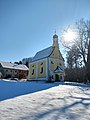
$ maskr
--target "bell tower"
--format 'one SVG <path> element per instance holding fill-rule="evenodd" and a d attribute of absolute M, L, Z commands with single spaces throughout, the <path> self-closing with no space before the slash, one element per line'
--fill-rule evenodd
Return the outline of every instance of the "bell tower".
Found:
<path fill-rule="evenodd" d="M 59 48 L 58 39 L 58 35 L 56 35 L 56 31 L 54 36 L 53 34 L 53 47 L 55 47 Z"/>

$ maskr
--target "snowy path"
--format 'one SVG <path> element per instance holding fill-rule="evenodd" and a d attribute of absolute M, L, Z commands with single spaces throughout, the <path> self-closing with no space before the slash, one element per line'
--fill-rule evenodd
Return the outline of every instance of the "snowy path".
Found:
<path fill-rule="evenodd" d="M 8 99 L 0 102 L 0 120 L 90 120 L 90 86 L 84 85 L 67 85 L 63 84 L 62 86 L 60 83 L 60 85 L 49 88 L 44 90 L 32 93 L 25 95 L 19 96 L 12 99 Z M 40 83 L 37 83 L 37 87 L 39 84 Z M 44 85 L 44 83 L 41 84 Z M 50 85 L 49 83 L 48 85 Z"/>

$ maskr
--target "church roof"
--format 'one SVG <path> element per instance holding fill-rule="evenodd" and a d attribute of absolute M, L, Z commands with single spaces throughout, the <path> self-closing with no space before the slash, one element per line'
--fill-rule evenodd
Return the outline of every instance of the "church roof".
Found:
<path fill-rule="evenodd" d="M 58 38 L 58 35 L 54 34 L 56 35 L 53 35 L 53 38 Z"/>
<path fill-rule="evenodd" d="M 58 66 L 57 67 L 54 71 L 56 73 L 63 73 L 65 71 L 63 70 Z"/>
<path fill-rule="evenodd" d="M 52 46 L 49 47 L 40 51 L 35 54 L 37 55 L 34 56 L 32 61 L 37 61 L 37 60 L 45 58 L 50 56 L 54 49 Z"/>

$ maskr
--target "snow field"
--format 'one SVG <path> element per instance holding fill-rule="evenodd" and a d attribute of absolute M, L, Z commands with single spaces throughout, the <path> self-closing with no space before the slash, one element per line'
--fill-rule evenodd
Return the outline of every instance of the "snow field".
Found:
<path fill-rule="evenodd" d="M 22 83 L 24 84 L 22 85 L 27 84 L 28 87 L 27 88 L 31 91 L 30 93 L 21 95 L 19 96 L 14 96 L 14 98 L 10 98 L 2 100 L 0 103 L 0 120 L 90 120 L 90 86 L 82 84 L 69 84 L 54 83 L 50 84 L 35 82 L 31 82 L 27 83 Z M 23 87 L 22 86 L 20 91 L 18 88 L 18 93 L 22 93 L 20 92 L 23 91 Z M 38 89 L 34 92 L 31 92 L 34 91 L 34 90 L 32 89 Z M 11 82 L 6 82 L 7 85 Z M 21 83 L 18 83 L 18 81 L 16 86 Z M 11 86 L 13 84 L 12 82 Z M 9 94 L 10 90 L 8 93 Z M 42 88 L 43 86 L 43 90 Z M 10 89 L 9 87 L 8 89 Z M 34 88 L 35 87 L 37 88 Z"/>

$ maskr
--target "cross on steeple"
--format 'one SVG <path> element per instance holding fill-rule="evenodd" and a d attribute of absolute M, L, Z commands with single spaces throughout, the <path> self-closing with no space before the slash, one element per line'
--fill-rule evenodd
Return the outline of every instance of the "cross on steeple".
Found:
<path fill-rule="evenodd" d="M 56 28 L 55 30 L 55 35 L 56 33 Z"/>

